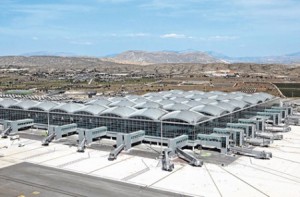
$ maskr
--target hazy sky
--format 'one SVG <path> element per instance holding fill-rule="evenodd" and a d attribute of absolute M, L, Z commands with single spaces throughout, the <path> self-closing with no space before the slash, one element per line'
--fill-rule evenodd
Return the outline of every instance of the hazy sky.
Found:
<path fill-rule="evenodd" d="M 300 51 L 300 0 L 0 0 L 0 55 L 13 55 L 39 51 L 60 52 L 66 52 L 81 55 L 100 56 L 118 53 L 127 50 L 147 50 L 151 51 L 166 50 L 173 50 L 178 51 L 191 49 L 202 51 L 214 51 L 231 56 L 259 56 L 285 54 Z"/>

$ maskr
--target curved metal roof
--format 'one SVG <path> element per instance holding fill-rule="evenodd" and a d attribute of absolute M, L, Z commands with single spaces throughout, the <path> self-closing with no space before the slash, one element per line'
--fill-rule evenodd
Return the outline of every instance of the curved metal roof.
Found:
<path fill-rule="evenodd" d="M 160 96 L 151 96 L 149 97 L 145 97 L 148 99 L 152 101 L 157 101 L 165 99 L 164 97 Z"/>
<path fill-rule="evenodd" d="M 180 103 L 187 101 L 189 101 L 189 99 L 182 97 L 174 97 L 170 98 L 170 100 L 174 100 L 175 102 Z"/>
<path fill-rule="evenodd" d="M 244 96 L 240 94 L 235 94 L 229 93 L 231 94 L 228 94 L 224 97 L 227 97 L 227 99 L 232 99 L 239 98 L 240 96 L 240 98 Z"/>
<path fill-rule="evenodd" d="M 132 100 L 131 101 L 137 104 L 145 102 L 150 101 L 150 100 L 144 97 L 138 97 L 140 98 L 136 98 Z"/>
<path fill-rule="evenodd" d="M 151 95 L 153 96 L 157 96 L 168 97 L 172 95 L 173 94 L 169 91 L 161 91 L 160 93 L 159 91 L 157 95 Z"/>
<path fill-rule="evenodd" d="M 184 94 L 186 92 L 182 90 L 170 90 L 169 93 L 170 91 L 173 95 L 173 93 L 178 94 Z"/>
<path fill-rule="evenodd" d="M 212 105 L 202 105 L 204 106 L 199 106 L 191 108 L 191 109 L 189 110 L 198 112 L 212 116 L 218 116 L 223 115 L 229 112 L 229 111 L 219 107 Z"/>
<path fill-rule="evenodd" d="M 235 91 L 237 92 L 230 92 L 229 94 L 241 96 L 248 96 L 252 94 L 248 94 L 240 91 Z"/>
<path fill-rule="evenodd" d="M 209 92 L 210 94 L 219 95 L 223 95 L 227 94 L 227 93 L 220 91 L 213 91 Z"/>
<path fill-rule="evenodd" d="M 206 98 L 208 97 L 204 94 L 191 94 L 193 95 L 189 95 L 184 98 L 186 98 L 195 100 L 198 99 Z"/>
<path fill-rule="evenodd" d="M 156 101 L 158 103 L 163 106 L 166 105 L 177 103 L 173 100 L 165 99 L 162 100 Z"/>
<path fill-rule="evenodd" d="M 168 98 L 177 97 L 178 98 L 186 96 L 183 94 L 177 93 L 173 93 L 169 95 L 164 95 L 164 98 Z"/>
<path fill-rule="evenodd" d="M 134 95 L 126 95 L 125 98 L 129 100 L 133 100 L 141 97 L 142 96 Z"/>
<path fill-rule="evenodd" d="M 236 98 L 236 99 L 244 101 L 252 105 L 259 104 L 257 103 L 262 102 L 260 99 L 254 96 L 243 96 L 241 99 L 240 97 Z"/>
<path fill-rule="evenodd" d="M 216 95 L 216 94 L 209 92 L 205 92 L 204 95 L 207 99 L 208 97 Z"/>
<path fill-rule="evenodd" d="M 133 107 L 138 109 L 151 108 L 161 108 L 161 105 L 159 103 L 152 101 L 146 101 L 148 102 L 139 103 L 133 106 Z"/>
<path fill-rule="evenodd" d="M 127 117 L 136 111 L 138 111 L 134 108 L 130 107 L 112 107 L 110 108 L 109 108 L 101 112 L 100 115 L 103 116 L 101 115 L 105 116 L 110 114 L 115 115 L 121 117 L 125 117 L 125 118 Z"/>
<path fill-rule="evenodd" d="M 250 104 L 241 100 L 233 99 L 229 99 L 231 100 L 225 100 L 224 102 L 228 103 L 241 109 L 245 108 L 246 107 L 250 106 Z"/>
<path fill-rule="evenodd" d="M 120 100 L 122 101 L 117 101 L 110 104 L 109 103 L 109 107 L 110 107 L 121 106 L 119 107 L 124 106 L 131 107 L 135 105 L 135 103 L 131 101 L 127 100 Z"/>
<path fill-rule="evenodd" d="M 185 104 L 189 106 L 194 107 L 202 105 L 205 105 L 199 101 L 192 100 L 188 100 L 190 101 L 186 101 L 182 103 Z"/>
<path fill-rule="evenodd" d="M 101 112 L 109 108 L 107 106 L 99 105 L 87 105 L 79 109 L 74 111 L 73 113 L 75 114 L 79 114 L 83 112 L 88 113 L 93 115 L 97 115 Z"/>
<path fill-rule="evenodd" d="M 202 98 L 204 99 L 196 99 L 196 101 L 198 101 L 204 104 L 210 104 L 217 103 L 217 101 L 213 99 L 208 99 Z"/>
<path fill-rule="evenodd" d="M 163 110 L 164 109 L 168 111 L 174 111 L 189 110 L 191 107 L 190 106 L 185 104 L 179 103 L 173 103 L 175 104 L 171 104 L 163 106 Z"/>
<path fill-rule="evenodd" d="M 232 98 L 233 97 L 227 94 L 225 95 L 217 95 L 213 98 L 216 100 L 220 101 L 227 100 Z"/>
<path fill-rule="evenodd" d="M 40 103 L 38 101 L 30 100 L 23 100 L 21 101 L 16 103 L 9 106 L 10 107 L 18 107 L 23 109 L 27 109 Z"/>
<path fill-rule="evenodd" d="M 2 108 L 7 108 L 12 105 L 16 104 L 18 102 L 19 101 L 14 99 L 8 98 L 4 98 L 4 99 L 0 101 L 0 106 L 4 107 Z"/>
<path fill-rule="evenodd" d="M 50 111 L 58 110 L 63 111 L 67 113 L 73 113 L 73 112 L 78 110 L 79 109 L 83 108 L 86 105 L 75 103 L 63 103 L 59 105 L 52 108 Z"/>
<path fill-rule="evenodd" d="M 266 93 L 258 92 L 260 93 L 255 93 L 252 95 L 260 98 L 264 100 L 264 101 L 272 99 L 274 97 L 271 95 Z"/>
<path fill-rule="evenodd" d="M 191 91 L 187 92 L 181 91 L 166 91 L 161 92 L 150 93 L 143 96 L 130 95 L 125 98 L 123 97 L 107 98 L 103 97 L 88 101 L 85 105 L 74 103 L 59 103 L 44 101 L 45 102 L 40 102 L 29 100 L 0 99 L 0 106 L 6 108 L 12 106 L 16 106 L 25 109 L 34 109 L 38 108 L 44 111 L 49 111 L 60 110 L 66 113 L 88 113 L 94 115 L 110 115 L 121 117 L 144 117 L 150 119 L 156 120 L 163 117 L 169 117 L 168 114 L 181 114 L 168 119 L 175 119 L 187 122 L 194 122 L 196 118 L 188 120 L 188 116 L 189 112 L 179 113 L 182 111 L 189 111 L 193 114 L 196 113 L 207 118 L 204 114 L 215 117 L 240 109 L 271 99 L 273 96 L 266 93 L 260 93 L 248 94 L 240 92 L 227 93 L 215 91 L 216 92 L 209 92 Z M 181 117 L 183 114 L 187 115 L 187 117 Z M 173 111 L 168 113 L 164 110 Z M 168 96 L 175 96 L 179 96 L 174 98 Z M 139 108 L 140 110 L 133 108 L 134 107 Z M 214 98 L 213 100 L 206 97 Z"/>
<path fill-rule="evenodd" d="M 193 111 L 175 111 L 168 113 L 161 117 L 160 119 L 164 121 L 170 121 L 177 120 L 192 124 L 200 122 L 208 119 L 209 117 L 206 116 L 200 113 Z"/>
<path fill-rule="evenodd" d="M 36 108 L 37 108 L 43 111 L 48 111 L 56 106 L 57 106 L 60 104 L 55 102 L 49 101 L 43 101 L 33 106 L 28 108 L 28 110 L 30 110 Z"/>
<path fill-rule="evenodd" d="M 225 102 L 219 102 L 216 104 L 212 104 L 214 105 L 221 108 L 226 110 L 230 112 L 232 112 L 240 109 L 241 108 L 236 106 L 229 104 L 231 103 Z"/>
<path fill-rule="evenodd" d="M 147 97 L 158 96 L 163 96 L 162 92 L 161 94 L 158 92 L 150 92 L 145 94 L 144 93 L 143 97 Z M 170 94 L 170 93 L 169 92 L 169 94 Z"/>
<path fill-rule="evenodd" d="M 104 105 L 105 106 L 111 104 L 109 103 L 113 103 L 107 99 L 109 98 L 96 98 L 98 99 L 91 100 L 86 103 L 88 105 Z"/>
<path fill-rule="evenodd" d="M 199 94 L 204 94 L 205 92 L 197 90 L 192 90 L 187 92 L 190 92 L 188 93 Z"/>
<path fill-rule="evenodd" d="M 114 102 L 120 101 L 127 100 L 129 100 L 127 98 L 123 97 L 110 97 L 107 99 L 113 103 Z"/>
<path fill-rule="evenodd" d="M 148 119 L 157 120 L 162 116 L 168 113 L 168 112 L 162 109 L 159 109 L 149 108 L 147 109 L 142 109 L 138 110 L 135 112 L 133 112 L 130 116 L 129 114 L 129 118 L 142 117 L 146 117 Z"/>

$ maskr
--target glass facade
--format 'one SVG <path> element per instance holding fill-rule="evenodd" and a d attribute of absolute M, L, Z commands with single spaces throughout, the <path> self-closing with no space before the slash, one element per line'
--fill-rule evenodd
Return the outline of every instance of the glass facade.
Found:
<path fill-rule="evenodd" d="M 117 132 L 128 133 L 140 130 L 144 130 L 147 136 L 153 136 L 160 137 L 162 128 L 163 137 L 169 138 L 173 138 L 184 134 L 188 135 L 190 140 L 195 140 L 198 133 L 209 134 L 213 133 L 213 128 L 220 127 L 225 128 L 227 123 L 232 122 L 236 122 L 240 118 L 247 118 L 247 115 L 250 115 L 258 111 L 262 111 L 278 103 L 273 101 L 272 101 L 231 113 L 199 123 L 191 124 L 179 119 L 168 119 L 161 122 L 160 120 L 155 120 L 142 116 L 137 116 L 129 118 L 123 118 L 114 114 L 107 114 L 100 116 L 91 114 L 87 112 L 81 111 L 74 113 L 68 113 L 62 110 L 56 109 L 49 112 L 36 108 L 31 108 L 31 110 L 26 110 L 15 107 L 9 108 L 0 108 L 0 119 L 7 120 L 33 119 L 35 123 L 48 125 L 48 119 L 50 125 L 64 125 L 74 123 L 78 124 L 78 128 L 83 128 L 92 129 L 97 127 L 106 126 L 108 131 Z"/>

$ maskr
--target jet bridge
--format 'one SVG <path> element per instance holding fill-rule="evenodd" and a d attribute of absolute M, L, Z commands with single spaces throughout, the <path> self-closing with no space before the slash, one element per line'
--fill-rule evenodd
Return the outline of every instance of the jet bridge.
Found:
<path fill-rule="evenodd" d="M 264 126 L 266 122 L 268 120 L 273 120 L 273 116 L 269 116 L 265 115 L 266 116 L 260 115 L 257 115 L 250 117 L 250 119 L 259 120 L 263 121 L 264 122 Z"/>
<path fill-rule="evenodd" d="M 292 116 L 288 116 L 286 120 L 286 124 L 291 125 L 291 124 L 296 125 L 300 125 L 300 116 L 290 115 Z"/>
<path fill-rule="evenodd" d="M 93 140 L 107 135 L 107 127 L 103 127 L 105 126 L 91 129 L 78 129 L 78 137 L 79 143 L 78 148 L 78 152 L 84 152 L 85 146 L 93 142 Z"/>
<path fill-rule="evenodd" d="M 213 133 L 224 135 L 228 135 L 229 137 L 229 141 L 230 145 L 238 146 L 242 146 L 244 142 L 244 130 L 242 129 L 226 128 L 214 128 L 213 131 Z"/>
<path fill-rule="evenodd" d="M 1 132 L 2 138 L 6 138 L 7 137 L 11 134 L 15 134 L 16 133 L 21 129 L 30 127 L 34 125 L 34 120 L 32 119 L 23 119 L 19 120 L 13 120 L 15 121 L 5 120 L 3 123 L 3 127 L 4 129 L 2 133 Z"/>
<path fill-rule="evenodd" d="M 171 163 L 170 156 L 169 156 L 172 151 L 170 148 L 165 148 L 162 153 L 161 158 L 162 156 L 161 160 L 162 158 L 162 170 L 168 171 L 172 171 L 174 169 L 174 165 L 175 164 Z"/>
<path fill-rule="evenodd" d="M 283 139 L 283 135 L 281 134 L 276 134 L 268 132 L 258 132 L 260 133 L 256 133 L 256 136 L 259 138 L 261 138 L 273 140 L 281 140 Z"/>
<path fill-rule="evenodd" d="M 51 141 L 53 141 L 56 136 L 55 132 L 52 133 L 47 136 L 47 137 L 42 140 L 42 146 L 48 146 Z"/>
<path fill-rule="evenodd" d="M 54 125 L 49 125 L 48 136 L 42 141 L 42 145 L 43 145 L 47 146 L 52 140 L 56 139 L 56 140 L 61 138 L 65 135 L 68 135 L 73 134 L 77 132 L 77 124 L 73 123 L 74 124 L 69 124 L 60 126 Z"/>
<path fill-rule="evenodd" d="M 292 107 L 276 107 L 274 106 L 270 108 L 275 109 L 285 110 L 285 117 L 292 115 L 293 111 Z"/>
<path fill-rule="evenodd" d="M 145 132 L 144 130 L 140 130 L 135 132 L 129 133 L 118 133 L 117 136 L 117 142 L 116 146 L 118 146 L 110 152 L 108 160 L 112 160 L 116 159 L 118 154 L 124 149 L 125 150 L 129 150 L 132 146 L 132 144 L 134 144 L 138 142 L 142 142 L 144 140 L 145 136 Z"/>
<path fill-rule="evenodd" d="M 280 113 L 274 112 L 257 112 L 256 114 L 260 116 L 272 116 L 273 125 L 277 125 L 281 122 L 280 117 Z"/>
<path fill-rule="evenodd" d="M 203 165 L 203 161 L 198 160 L 196 157 L 191 154 L 188 153 L 179 148 L 176 148 L 176 152 L 179 158 L 180 158 L 187 161 L 188 163 L 189 161 L 189 164 L 193 166 L 200 167 Z"/>
<path fill-rule="evenodd" d="M 197 166 L 201 167 L 203 164 L 203 162 L 199 160 L 194 156 L 193 155 L 186 152 L 181 149 L 182 148 L 187 145 L 188 145 L 188 136 L 186 135 L 182 135 L 168 140 L 168 147 L 170 150 L 168 153 L 168 155 L 173 154 L 175 154 L 174 153 L 178 155 L 178 157 L 184 160 L 189 162 L 189 164 L 193 166 Z"/>
<path fill-rule="evenodd" d="M 245 139 L 245 143 L 246 142 L 251 145 L 256 146 L 266 147 L 270 145 L 272 142 L 273 144 L 273 139 L 261 138 L 248 138 L 250 139 Z"/>
<path fill-rule="evenodd" d="M 63 135 L 67 135 L 77 132 L 77 124 L 75 123 L 71 123 L 73 124 L 61 125 L 63 126 L 50 125 L 49 127 L 49 131 L 47 132 L 51 133 L 55 133 L 56 135 L 56 139 L 59 139 L 63 137 Z"/>
<path fill-rule="evenodd" d="M 227 151 L 229 144 L 229 135 L 212 133 L 213 134 L 198 134 L 196 139 L 195 142 L 196 143 L 204 147 L 212 148 L 216 148 L 221 150 L 221 153 L 227 153 Z"/>
<path fill-rule="evenodd" d="M 247 124 L 254 124 L 256 126 L 255 129 L 257 131 L 263 132 L 265 127 L 265 123 L 264 120 L 248 119 L 238 119 L 238 123 Z"/>
<path fill-rule="evenodd" d="M 177 148 L 181 148 L 188 145 L 188 135 L 183 135 L 170 139 L 168 139 L 168 146 L 173 152 L 174 154 L 176 149 Z"/>
<path fill-rule="evenodd" d="M 254 124 L 250 124 L 234 123 L 228 123 L 226 124 L 227 128 L 243 129 L 244 131 L 244 137 L 249 138 L 254 138 L 255 129 L 255 125 Z"/>
<path fill-rule="evenodd" d="M 261 151 L 253 150 L 248 148 L 236 147 L 230 147 L 230 151 L 234 154 L 249 156 L 254 157 L 260 159 L 268 159 L 272 158 L 272 154 L 271 152 Z"/>
<path fill-rule="evenodd" d="M 283 109 L 266 109 L 264 110 L 265 112 L 278 113 L 279 115 L 279 123 L 283 123 L 281 122 L 284 121 L 285 117 L 285 110 Z"/>
<path fill-rule="evenodd" d="M 291 131 L 291 128 L 288 126 L 266 126 L 266 131 L 275 132 L 287 132 Z"/>

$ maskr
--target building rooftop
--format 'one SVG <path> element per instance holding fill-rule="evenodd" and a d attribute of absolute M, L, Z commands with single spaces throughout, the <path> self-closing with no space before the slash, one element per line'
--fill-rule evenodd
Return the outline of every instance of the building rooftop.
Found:
<path fill-rule="evenodd" d="M 135 95 L 128 95 L 125 97 L 106 97 L 96 98 L 88 101 L 84 104 L 72 103 L 62 103 L 46 101 L 41 101 L 41 102 L 30 100 L 0 99 L 0 107 L 5 108 L 11 108 L 15 107 L 28 110 L 37 110 L 54 112 L 55 111 L 59 111 L 62 113 L 77 113 L 75 114 L 85 113 L 97 116 L 102 116 L 111 115 L 119 117 L 136 117 L 138 114 L 154 120 L 160 120 L 160 118 L 172 117 L 176 114 L 182 121 L 186 121 L 182 114 L 188 115 L 193 118 L 189 122 L 198 122 L 198 120 L 203 120 L 202 115 L 200 118 L 201 113 L 211 118 L 233 112 L 237 110 L 264 102 L 275 97 L 266 93 L 260 93 L 248 94 L 240 92 L 233 92 L 229 93 L 217 91 L 209 92 L 193 91 L 171 90 L 173 91 L 153 92 L 141 96 Z M 146 109 L 140 111 L 139 109 Z M 151 109 L 158 109 L 156 110 L 149 110 Z M 150 114 L 152 111 L 154 114 Z"/>

